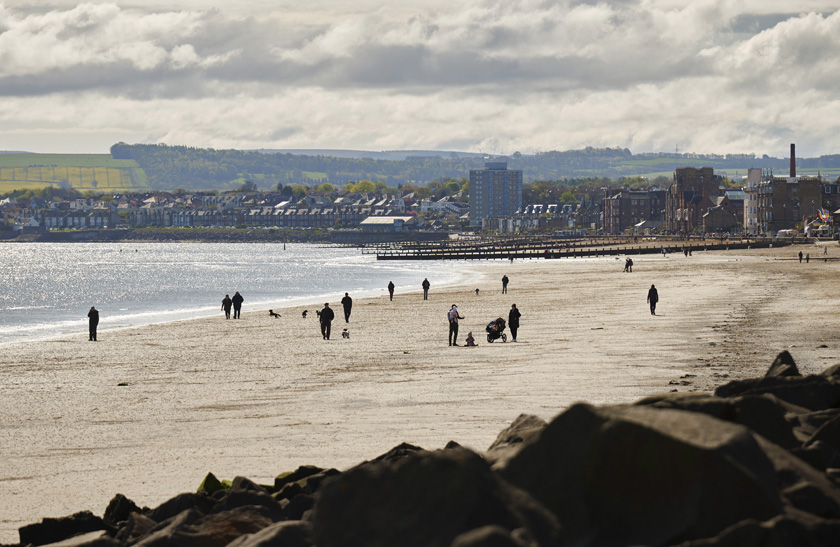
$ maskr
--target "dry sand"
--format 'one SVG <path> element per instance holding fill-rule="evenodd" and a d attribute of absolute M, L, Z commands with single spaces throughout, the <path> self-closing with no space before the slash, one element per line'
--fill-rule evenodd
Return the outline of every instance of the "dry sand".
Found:
<path fill-rule="evenodd" d="M 779 351 L 789 349 L 804 373 L 817 372 L 835 363 L 840 334 L 834 301 L 840 264 L 815 260 L 806 265 L 793 259 L 799 248 L 781 249 L 636 257 L 633 274 L 622 273 L 623 258 L 577 259 L 507 263 L 452 262 L 452 267 L 473 269 L 484 276 L 474 286 L 432 290 L 428 302 L 418 293 L 355 301 L 347 340 L 339 335 L 345 326 L 337 294 L 331 304 L 336 310 L 332 341 L 322 341 L 313 304 L 305 321 L 299 308 L 281 309 L 282 319 L 270 319 L 266 311 L 245 310 L 241 320 L 203 319 L 99 334 L 99 343 L 88 342 L 84 332 L 71 339 L 1 346 L 0 367 L 3 446 L 0 471 L 0 542 L 16 542 L 18 526 L 87 509 L 101 515 L 111 497 L 119 491 L 141 505 L 154 506 L 180 492 L 194 490 L 208 471 L 228 480 L 241 474 L 261 483 L 305 463 L 342 469 L 373 457 L 404 441 L 435 450 L 451 439 L 482 452 L 519 413 L 534 413 L 548 420 L 576 401 L 617 404 L 668 390 L 705 391 L 729 380 L 763 374 Z M 506 316 L 512 302 L 523 312 L 518 343 L 487 343 L 484 327 L 492 318 Z M 448 347 L 445 314 L 454 302 L 463 313 L 459 343 L 472 331 L 480 347 Z M 654 318 L 644 301 L 650 284 L 656 284 L 661 300 Z M 501 294 L 501 275 L 510 276 L 509 295 Z M 822 250 L 812 246 L 802 249 L 822 258 Z M 424 267 L 418 262 L 418 286 Z M 828 256 L 840 254 L 835 245 Z"/>

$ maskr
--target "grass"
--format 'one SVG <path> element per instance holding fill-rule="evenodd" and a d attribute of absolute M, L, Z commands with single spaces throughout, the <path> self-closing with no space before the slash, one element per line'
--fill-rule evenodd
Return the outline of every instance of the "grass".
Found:
<path fill-rule="evenodd" d="M 110 192 L 115 191 L 139 191 L 150 189 L 145 173 L 134 160 L 115 160 L 110 155 L 96 154 L 0 154 L 0 190 L 4 191 L 65 185 L 81 191 L 89 190 Z"/>

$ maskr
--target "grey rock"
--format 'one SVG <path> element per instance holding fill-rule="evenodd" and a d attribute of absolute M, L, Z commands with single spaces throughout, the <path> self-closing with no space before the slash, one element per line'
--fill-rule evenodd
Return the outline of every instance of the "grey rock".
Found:
<path fill-rule="evenodd" d="M 819 375 L 811 375 L 806 377 L 794 376 L 785 376 L 765 377 L 758 379 L 734 381 L 717 388 L 714 393 L 717 397 L 732 397 L 740 395 L 757 395 L 768 393 L 792 404 L 814 411 L 837 407 L 840 402 L 840 382 Z"/>
<path fill-rule="evenodd" d="M 122 544 L 116 540 L 106 535 L 106 531 L 93 531 L 66 539 L 59 542 L 48 544 L 42 547 L 120 547 Z"/>
<path fill-rule="evenodd" d="M 463 533 L 457 536 L 450 547 L 525 547 L 522 543 L 517 542 L 510 531 L 498 525 L 490 525 Z"/>
<path fill-rule="evenodd" d="M 248 506 L 201 517 L 196 520 L 175 518 L 165 527 L 155 531 L 135 544 L 138 547 L 224 547 L 241 536 L 255 533 L 274 523 L 269 513 L 264 507 Z M 192 509 L 184 513 L 195 513 Z"/>
<path fill-rule="evenodd" d="M 309 522 L 301 521 L 283 521 L 269 526 L 256 533 L 243 536 L 230 543 L 227 547 L 309 547 L 314 545 L 312 527 Z"/>
<path fill-rule="evenodd" d="M 558 516 L 569 544 L 609 546 L 614 545 L 663 545 L 715 535 L 725 527 L 749 518 L 765 520 L 779 514 L 783 508 L 773 466 L 748 428 L 699 413 L 628 405 L 595 408 L 585 404 L 576 404 L 550 422 L 537 442 L 526 446 L 499 471 L 507 480 L 532 494 Z"/>
<path fill-rule="evenodd" d="M 192 509 L 202 514 L 206 514 L 211 511 L 216 502 L 206 495 L 201 493 L 182 493 L 168 500 L 146 514 L 148 517 L 157 522 L 162 522 L 182 513 L 186 510 Z"/>
<path fill-rule="evenodd" d="M 556 545 L 559 540 L 559 526 L 555 517 L 526 493 L 512 486 L 492 473 L 486 461 L 466 448 L 413 454 L 396 460 L 362 464 L 325 483 L 316 502 L 312 517 L 316 543 L 320 547 L 367 545 L 372 546 L 430 547 L 449 546 L 458 535 L 488 525 L 498 525 L 507 530 L 525 528 L 539 545 Z"/>
<path fill-rule="evenodd" d="M 776 358 L 765 375 L 765 377 L 796 376 L 801 376 L 793 358 L 789 352 L 785 350 L 780 353 Z"/>
<path fill-rule="evenodd" d="M 109 503 L 103 516 L 103 520 L 107 523 L 114 525 L 126 521 L 132 512 L 139 512 L 142 510 L 132 501 L 121 494 L 116 494 Z"/>
<path fill-rule="evenodd" d="M 45 518 L 39 523 L 30 524 L 19 529 L 19 535 L 21 544 L 44 545 L 57 542 L 77 535 L 90 532 L 106 530 L 113 531 L 113 527 L 109 526 L 104 520 L 94 515 L 89 511 L 81 511 L 69 516 L 58 518 Z"/>
<path fill-rule="evenodd" d="M 506 428 L 502 430 L 486 452 L 485 457 L 492 464 L 504 462 L 514 455 L 524 446 L 534 441 L 546 426 L 547 422 L 538 416 L 525 414 L 521 414 Z"/>

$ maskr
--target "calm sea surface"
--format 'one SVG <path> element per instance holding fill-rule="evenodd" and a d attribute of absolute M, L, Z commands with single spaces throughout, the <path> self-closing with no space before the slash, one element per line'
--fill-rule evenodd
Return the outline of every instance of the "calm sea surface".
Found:
<path fill-rule="evenodd" d="M 100 311 L 100 331 L 221 314 L 221 301 L 224 295 L 239 291 L 245 299 L 243 311 L 327 302 L 336 305 L 345 292 L 360 297 L 384 294 L 388 282 L 392 280 L 399 290 L 419 290 L 422 279 L 428 277 L 433 287 L 465 282 L 473 275 L 449 262 L 412 262 L 376 261 L 374 255 L 363 255 L 359 249 L 301 244 L 284 244 L 184 243 L 0 243 L 0 343 L 62 337 L 70 334 L 87 335 L 87 313 L 91 305 Z"/>

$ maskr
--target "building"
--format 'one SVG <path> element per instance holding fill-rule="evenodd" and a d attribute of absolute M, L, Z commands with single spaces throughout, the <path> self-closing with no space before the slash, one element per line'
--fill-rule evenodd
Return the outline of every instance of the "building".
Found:
<path fill-rule="evenodd" d="M 743 230 L 745 234 L 755 236 L 761 232 L 758 220 L 758 187 L 763 177 L 762 169 L 758 168 L 750 168 L 745 180 L 744 191 L 745 194 L 743 206 L 743 221 L 742 219 Z"/>
<path fill-rule="evenodd" d="M 665 227 L 668 232 L 682 234 L 688 234 L 702 228 L 703 216 L 711 208 L 717 206 L 715 198 L 720 197 L 720 192 L 718 182 L 711 167 L 696 168 L 692 167 L 685 167 L 676 169 L 672 183 L 667 190 L 666 199 Z"/>
<path fill-rule="evenodd" d="M 666 192 L 656 187 L 645 190 L 634 190 L 622 189 L 618 191 L 611 189 L 605 189 L 603 227 L 606 234 L 617 234 L 622 233 L 628 228 L 646 221 L 655 224 L 664 221 L 664 215 Z"/>
<path fill-rule="evenodd" d="M 483 219 L 495 217 L 510 217 L 522 207 L 522 195 L 523 175 L 521 170 L 508 170 L 506 161 L 485 162 L 485 169 L 470 171 L 470 225 L 474 227 L 482 226 Z"/>

